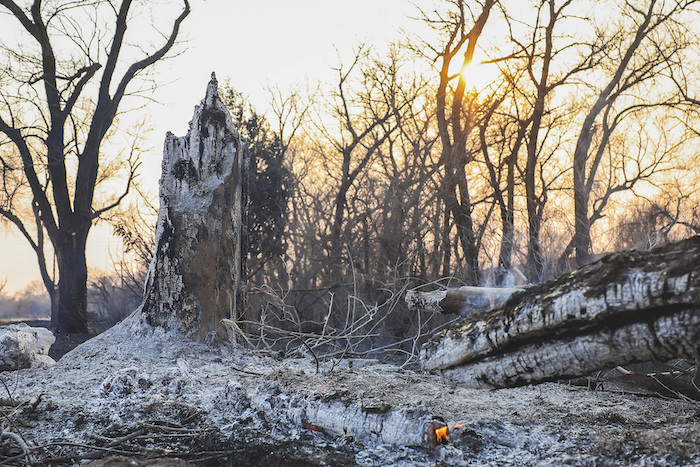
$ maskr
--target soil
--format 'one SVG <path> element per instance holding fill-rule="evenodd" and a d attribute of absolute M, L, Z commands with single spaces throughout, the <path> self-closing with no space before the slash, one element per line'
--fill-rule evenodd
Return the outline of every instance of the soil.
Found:
<path fill-rule="evenodd" d="M 448 385 L 439 375 L 409 370 L 371 360 L 357 359 L 322 362 L 318 371 L 312 358 L 283 359 L 253 352 L 225 342 L 195 343 L 159 329 L 148 328 L 136 316 L 67 353 L 49 370 L 25 370 L 1 375 L 14 403 L 2 409 L 8 423 L 0 447 L 0 461 L 16 465 L 41 462 L 56 465 L 76 465 L 99 459 L 102 465 L 183 465 L 266 465 L 329 466 L 542 465 L 633 465 L 680 466 L 700 464 L 700 404 L 695 401 L 610 392 L 557 383 L 498 390 L 470 389 Z M 429 426 L 448 424 L 450 440 L 439 444 L 431 440 Z M 65 339 L 66 348 L 76 341 Z M 16 439 L 24 439 L 25 448 Z"/>

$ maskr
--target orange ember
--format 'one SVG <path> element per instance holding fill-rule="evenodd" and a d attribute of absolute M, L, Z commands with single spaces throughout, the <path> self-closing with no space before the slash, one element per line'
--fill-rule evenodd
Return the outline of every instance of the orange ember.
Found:
<path fill-rule="evenodd" d="M 306 428 L 309 430 L 315 431 L 323 433 L 323 429 L 315 424 L 307 423 Z"/>
<path fill-rule="evenodd" d="M 315 391 L 318 392 L 323 392 L 328 389 L 329 389 L 331 385 L 334 381 L 331 379 L 324 385 L 320 387 Z"/>
<path fill-rule="evenodd" d="M 450 441 L 449 430 L 452 429 L 457 429 L 466 425 L 459 423 L 452 423 L 447 425 L 442 422 L 434 421 L 428 426 L 428 441 L 431 448 L 436 448 L 437 446 L 446 444 Z"/>
<path fill-rule="evenodd" d="M 440 428 L 435 429 L 435 433 L 437 437 L 437 443 L 442 445 L 445 441 L 449 440 L 449 436 L 447 435 L 448 427 L 447 425 Z"/>

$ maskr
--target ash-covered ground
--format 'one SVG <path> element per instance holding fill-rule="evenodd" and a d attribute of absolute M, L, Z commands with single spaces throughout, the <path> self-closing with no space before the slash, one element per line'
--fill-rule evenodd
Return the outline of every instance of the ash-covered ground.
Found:
<path fill-rule="evenodd" d="M 256 353 L 228 343 L 194 343 L 142 324 L 134 317 L 76 348 L 49 369 L 3 373 L 4 420 L 0 460 L 9 465 L 46 464 L 78 465 L 112 455 L 154 463 L 154 459 L 179 458 L 195 465 L 310 465 L 421 466 L 446 465 L 700 465 L 700 405 L 694 401 L 596 391 L 554 383 L 512 389 L 482 390 L 451 387 L 438 375 L 407 370 L 374 361 L 357 359 L 321 363 L 318 370 L 314 359 L 280 359 Z M 450 430 L 448 444 L 432 446 L 427 429 L 435 421 L 464 426 Z"/>

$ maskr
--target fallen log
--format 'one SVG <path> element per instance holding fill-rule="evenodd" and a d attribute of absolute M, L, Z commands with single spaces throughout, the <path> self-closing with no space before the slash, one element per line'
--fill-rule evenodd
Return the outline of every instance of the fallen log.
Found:
<path fill-rule="evenodd" d="M 632 251 L 612 254 L 556 280 L 515 293 L 502 307 L 465 321 L 434 336 L 420 351 L 421 366 L 427 370 L 441 370 L 446 378 L 470 387 L 509 387 L 538 382 L 586 375 L 594 371 L 637 362 L 697 357 L 700 338 L 700 236 L 647 252 Z"/>
<path fill-rule="evenodd" d="M 476 313 L 487 311 L 503 306 L 513 293 L 522 291 L 524 289 L 515 287 L 507 288 L 483 287 L 464 286 L 456 288 L 426 292 L 410 290 L 406 293 L 405 300 L 410 310 L 419 310 L 450 314 L 458 314 L 464 317 L 471 316 Z"/>

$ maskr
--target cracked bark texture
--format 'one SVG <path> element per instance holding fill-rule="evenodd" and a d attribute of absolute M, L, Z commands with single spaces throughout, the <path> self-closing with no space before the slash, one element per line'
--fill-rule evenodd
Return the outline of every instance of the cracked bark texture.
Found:
<path fill-rule="evenodd" d="M 597 370 L 643 361 L 664 361 L 674 358 L 694 358 L 698 355 L 700 336 L 700 236 L 647 252 L 634 251 L 611 254 L 572 273 L 514 294 L 502 307 L 461 323 L 436 335 L 422 347 L 420 356 L 422 367 L 429 370 L 441 370 L 446 378 L 470 387 L 509 387 L 544 381 L 585 375 Z"/>
<path fill-rule="evenodd" d="M 242 176 L 247 168 L 242 142 L 228 111 L 219 98 L 217 81 L 213 73 L 204 100 L 196 107 L 186 137 L 175 137 L 171 132 L 166 135 L 160 185 L 160 204 L 156 234 L 156 251 L 150 267 L 141 308 L 141 316 L 150 325 L 178 331 L 188 336 L 203 338 L 213 330 L 226 335 L 220 323 L 222 319 L 237 319 L 245 303 L 244 205 L 245 199 L 245 181 Z"/>

